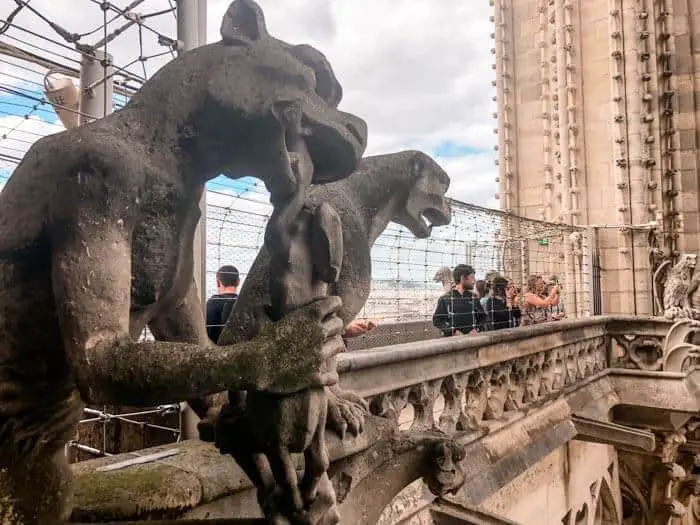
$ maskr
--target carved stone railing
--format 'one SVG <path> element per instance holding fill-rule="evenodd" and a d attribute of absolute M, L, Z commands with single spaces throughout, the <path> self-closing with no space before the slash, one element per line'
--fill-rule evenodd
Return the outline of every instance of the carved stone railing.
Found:
<path fill-rule="evenodd" d="M 369 398 L 372 413 L 399 422 L 400 416 L 408 406 L 414 410 L 410 430 L 425 430 L 436 426 L 446 432 L 478 430 L 485 426 L 499 425 L 508 415 L 549 398 L 567 386 L 592 376 L 607 368 L 608 342 L 605 317 L 545 324 L 527 329 L 506 330 L 478 336 L 446 338 L 359 351 L 344 355 L 339 364 L 343 385 Z M 442 414 L 436 418 L 436 405 L 445 404 Z"/>
<path fill-rule="evenodd" d="M 369 400 L 372 413 L 367 419 L 364 434 L 341 441 L 334 435 L 328 436 L 332 463 L 330 472 L 339 500 L 343 524 L 377 523 L 382 511 L 404 487 L 421 478 L 434 481 L 441 464 L 439 443 L 446 438 L 466 449 L 466 459 L 460 463 L 467 472 L 467 481 L 454 500 L 473 507 L 557 448 L 574 438 L 609 443 L 621 435 L 630 436 L 642 447 L 653 446 L 653 436 L 604 423 L 615 406 L 640 406 L 691 413 L 700 410 L 694 324 L 673 325 L 662 318 L 594 317 L 464 337 L 439 338 L 352 352 L 339 357 L 342 387 L 357 391 Z M 125 455 L 84 462 L 75 466 L 78 488 L 75 521 L 103 522 L 115 519 L 171 518 L 258 517 L 259 513 L 250 483 L 231 458 L 220 456 L 212 446 L 197 442 L 186 442 L 139 453 L 165 452 L 169 456 L 139 465 L 127 466 L 137 455 Z M 104 467 L 121 462 L 123 468 L 105 471 Z M 655 389 L 644 388 L 652 377 Z"/>
<path fill-rule="evenodd" d="M 696 337 L 700 330 L 700 321 L 686 319 L 672 322 L 662 318 L 617 318 L 611 318 L 607 325 L 612 344 L 611 366 L 652 371 L 680 372 L 698 363 L 697 346 L 693 343 L 700 342 Z"/>
<path fill-rule="evenodd" d="M 442 337 L 441 331 L 433 326 L 431 320 L 419 320 L 410 322 L 394 323 L 386 323 L 380 324 L 377 328 L 358 337 L 347 340 L 348 348 L 352 351 L 370 349 L 387 346 L 434 339 Z"/>

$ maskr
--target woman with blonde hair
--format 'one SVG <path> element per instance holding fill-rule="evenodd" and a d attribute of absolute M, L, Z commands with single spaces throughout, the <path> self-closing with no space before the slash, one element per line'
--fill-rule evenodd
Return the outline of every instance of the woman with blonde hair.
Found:
<path fill-rule="evenodd" d="M 545 293 L 545 283 L 542 277 L 538 275 L 533 275 L 528 279 L 527 286 L 527 291 L 523 299 L 523 303 L 521 322 L 521 326 L 531 325 L 546 322 L 551 320 L 551 307 L 559 304 L 560 298 L 558 285 L 553 286 L 547 296 Z"/>

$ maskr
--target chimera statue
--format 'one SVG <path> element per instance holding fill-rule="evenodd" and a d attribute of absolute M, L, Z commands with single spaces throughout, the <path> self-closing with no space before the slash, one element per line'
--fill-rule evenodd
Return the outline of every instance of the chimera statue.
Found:
<path fill-rule="evenodd" d="M 252 0 L 235 0 L 229 8 L 221 27 L 222 41 L 187 52 L 162 68 L 120 111 L 90 124 L 41 139 L 32 146 L 0 194 L 0 516 L 4 524 L 49 525 L 66 521 L 71 511 L 71 483 L 63 446 L 72 437 L 84 403 L 146 405 L 196 398 L 228 389 L 286 394 L 334 384 L 338 377 L 331 368 L 320 374 L 321 366 L 343 347 L 340 335 L 342 324 L 335 315 L 341 304 L 339 297 L 321 297 L 260 328 L 254 339 L 218 348 L 208 342 L 199 297 L 193 282 L 193 234 L 200 218 L 198 205 L 206 181 L 222 173 L 234 179 L 252 174 L 263 180 L 271 195 L 291 195 L 299 184 L 286 139 L 289 123 L 284 116 L 290 106 L 300 113 L 305 161 L 313 163 L 312 182 L 322 183 L 347 177 L 357 166 L 367 143 L 364 122 L 337 109 L 342 91 L 326 58 L 310 46 L 291 46 L 268 35 L 261 10 Z M 156 342 L 135 342 L 146 325 L 153 331 Z"/>

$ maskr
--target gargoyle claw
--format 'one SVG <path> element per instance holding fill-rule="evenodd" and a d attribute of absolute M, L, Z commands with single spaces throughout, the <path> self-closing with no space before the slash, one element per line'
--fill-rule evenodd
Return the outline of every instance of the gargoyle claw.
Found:
<path fill-rule="evenodd" d="M 347 431 L 352 436 L 358 436 L 364 429 L 364 422 L 365 416 L 369 413 L 368 404 L 363 398 L 351 391 L 344 391 L 337 388 L 327 389 L 328 401 L 328 418 L 327 427 L 344 439 Z"/>

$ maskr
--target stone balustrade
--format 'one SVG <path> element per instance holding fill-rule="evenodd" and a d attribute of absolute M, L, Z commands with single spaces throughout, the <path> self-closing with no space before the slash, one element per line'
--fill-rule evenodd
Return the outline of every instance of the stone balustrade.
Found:
<path fill-rule="evenodd" d="M 589 318 L 580 320 L 546 324 L 526 329 L 513 329 L 466 337 L 443 338 L 357 351 L 342 356 L 339 365 L 343 386 L 358 392 L 370 400 L 371 409 L 374 414 L 405 424 L 406 409 L 413 414 L 409 426 L 411 430 L 426 430 L 436 426 L 446 432 L 477 430 L 484 425 L 499 424 L 511 414 L 549 399 L 567 386 L 590 377 L 607 368 L 608 356 L 607 318 Z"/>
<path fill-rule="evenodd" d="M 431 339 L 351 352 L 339 357 L 342 387 L 358 392 L 369 400 L 372 413 L 361 436 L 340 441 L 335 435 L 328 436 L 332 462 L 330 473 L 339 498 L 344 524 L 377 523 L 382 511 L 402 489 L 421 477 L 443 497 L 445 476 L 435 476 L 449 450 L 459 460 L 462 456 L 461 447 L 470 459 L 460 462 L 468 477 L 455 499 L 473 506 L 555 449 L 574 438 L 604 443 L 628 437 L 645 447 L 654 446 L 653 435 L 637 434 L 604 422 L 616 405 L 641 405 L 690 413 L 699 411 L 694 335 L 698 325 L 689 322 L 673 325 L 664 319 L 601 316 L 501 331 L 475 336 Z M 74 466 L 79 490 L 74 518 L 94 522 L 165 517 L 208 518 L 236 515 L 247 518 L 259 517 L 251 485 L 231 458 L 219 456 L 211 446 L 195 441 L 157 448 L 156 452 L 170 451 L 171 456 L 113 470 L 104 468 L 154 451 L 147 451 L 84 462 Z M 659 386 L 647 395 L 644 385 L 652 375 Z M 178 481 L 177 489 L 163 490 L 175 476 Z M 457 447 L 447 450 L 439 444 L 448 442 Z M 99 487 L 99 498 L 94 498 L 94 488 Z"/>

